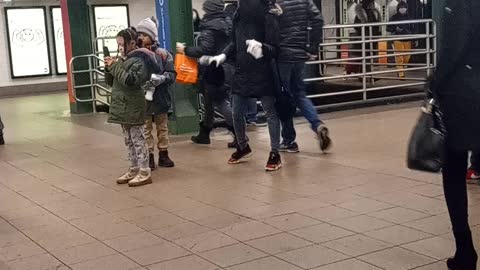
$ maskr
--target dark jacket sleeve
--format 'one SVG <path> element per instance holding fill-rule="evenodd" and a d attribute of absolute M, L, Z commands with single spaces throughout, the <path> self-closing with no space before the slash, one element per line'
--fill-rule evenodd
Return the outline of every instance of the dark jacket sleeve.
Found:
<path fill-rule="evenodd" d="M 165 75 L 167 79 L 165 83 L 170 84 L 174 83 L 175 82 L 177 73 L 176 74 L 174 63 L 174 59 L 172 54 L 168 52 L 167 53 L 167 58 L 165 62 L 164 60 L 164 71 L 165 69 L 164 75 Z"/>
<path fill-rule="evenodd" d="M 440 48 L 439 57 L 439 62 L 430 85 L 431 90 L 438 93 L 445 80 L 449 78 L 450 73 L 459 66 L 464 59 L 467 49 L 471 32 L 471 25 L 473 25 L 470 7 L 470 0 L 447 0 L 445 5 L 450 11 L 450 12 L 445 9 L 441 26 L 441 39 L 439 43 Z"/>
<path fill-rule="evenodd" d="M 279 29 L 280 30 L 278 19 L 276 15 L 271 14 L 267 14 L 266 19 L 265 28 L 266 26 L 265 34 L 266 32 L 265 41 L 262 45 L 263 52 L 264 56 L 270 59 L 277 58 L 280 41 Z"/>
<path fill-rule="evenodd" d="M 105 70 L 105 81 L 107 85 L 111 87 L 112 86 L 113 86 L 114 77 L 113 76 L 110 72 L 109 68 L 106 67 Z"/>
<path fill-rule="evenodd" d="M 213 31 L 211 30 L 206 30 L 202 31 L 198 40 L 198 46 L 194 47 L 187 47 L 185 50 L 185 54 L 190 57 L 199 58 L 206 55 L 207 56 L 214 56 L 216 52 L 215 49 L 215 35 Z"/>
<path fill-rule="evenodd" d="M 308 14 L 309 26 L 312 28 L 311 33 L 311 42 L 312 47 L 316 48 L 322 42 L 323 36 L 323 32 L 324 20 L 322 15 L 320 11 L 317 7 L 313 2 L 314 1 L 310 0 L 308 2 Z"/>

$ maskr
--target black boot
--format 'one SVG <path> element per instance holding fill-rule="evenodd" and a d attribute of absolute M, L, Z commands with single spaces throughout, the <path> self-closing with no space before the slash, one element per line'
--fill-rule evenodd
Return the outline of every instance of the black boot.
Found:
<path fill-rule="evenodd" d="M 4 145 L 5 143 L 3 134 L 0 134 L 0 145 Z"/>
<path fill-rule="evenodd" d="M 191 141 L 197 144 L 211 144 L 210 137 L 211 128 L 209 128 L 203 125 L 203 123 L 200 123 L 200 130 L 198 135 L 197 136 L 193 136 L 191 137 Z"/>
<path fill-rule="evenodd" d="M 455 235 L 456 243 L 456 252 L 454 257 L 447 260 L 447 265 L 450 270 L 477 270 L 477 264 L 478 256 L 475 250 L 472 237 L 469 230 L 465 233 L 459 233 Z"/>
<path fill-rule="evenodd" d="M 154 153 L 152 152 L 150 153 L 149 154 L 149 166 L 152 171 L 154 171 L 156 169 L 155 158 Z"/>
<path fill-rule="evenodd" d="M 170 158 L 168 154 L 168 151 L 164 150 L 166 151 L 160 151 L 159 154 L 159 158 L 158 165 L 161 167 L 170 168 L 175 166 L 175 164 Z"/>

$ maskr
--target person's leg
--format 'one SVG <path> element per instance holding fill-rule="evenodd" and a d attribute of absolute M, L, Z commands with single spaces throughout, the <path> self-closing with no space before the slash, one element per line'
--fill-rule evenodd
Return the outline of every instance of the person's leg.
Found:
<path fill-rule="evenodd" d="M 284 87 L 284 89 L 294 95 L 293 82 L 293 73 L 294 65 L 290 63 L 278 63 L 278 72 L 276 69 L 275 73 L 279 72 L 278 76 L 280 85 Z M 284 145 L 289 145 L 295 142 L 296 138 L 296 131 L 294 126 L 293 115 L 287 119 L 282 119 L 281 124 L 281 129 L 282 141 Z"/>
<path fill-rule="evenodd" d="M 136 152 L 132 138 L 131 130 L 131 126 L 125 125 L 121 125 L 122 131 L 124 137 L 124 141 L 125 145 L 127 148 L 128 155 L 128 159 L 130 162 L 130 167 L 128 171 L 123 175 L 117 179 L 117 184 L 126 184 L 131 180 L 135 178 L 138 174 L 140 169 L 137 157 Z"/>
<path fill-rule="evenodd" d="M 270 138 L 271 144 L 271 152 L 278 152 L 280 147 L 280 132 L 281 126 L 275 106 L 275 101 L 274 97 L 262 97 L 261 102 L 266 114 L 267 119 Z"/>
<path fill-rule="evenodd" d="M 156 115 L 155 120 L 157 132 L 157 136 L 158 142 L 157 147 L 159 151 L 159 159 L 158 163 L 160 167 L 174 167 L 174 162 L 170 158 L 168 154 L 169 140 L 168 117 L 168 113 Z"/>
<path fill-rule="evenodd" d="M 394 41 L 394 47 L 395 53 L 403 53 L 404 51 L 404 46 L 403 42 L 399 41 Z M 405 57 L 403 56 L 396 56 L 395 59 L 396 59 L 397 69 L 403 69 L 404 67 L 404 61 Z M 405 72 L 401 71 L 398 73 L 399 77 L 405 77 Z"/>
<path fill-rule="evenodd" d="M 154 148 L 153 123 L 155 121 L 155 117 L 157 116 L 149 115 L 145 118 L 145 133 L 146 143 L 148 148 L 149 154 L 149 165 L 152 170 L 155 170 L 156 166 L 155 161 Z"/>
<path fill-rule="evenodd" d="M 407 52 L 411 52 L 412 48 L 412 43 L 411 41 L 402 42 L 404 43 L 403 47 L 404 45 L 404 51 Z M 410 62 L 411 56 L 412 55 L 407 55 L 405 56 L 404 57 L 404 64 L 408 64 Z"/>
<path fill-rule="evenodd" d="M 0 117 L 0 145 L 4 145 L 5 143 L 3 135 L 4 125 L 2 121 L 1 116 Z"/>
<path fill-rule="evenodd" d="M 210 133 L 213 127 L 214 120 L 214 116 L 215 112 L 212 98 L 209 93 L 208 86 L 205 86 L 205 89 L 203 97 L 204 105 L 204 117 L 200 123 L 199 130 L 199 135 L 191 137 L 191 141 L 198 144 L 211 144 L 210 137 Z"/>
<path fill-rule="evenodd" d="M 443 170 L 443 183 L 446 202 L 456 243 L 456 249 L 455 260 L 458 262 L 463 262 L 470 263 L 474 255 L 476 256 L 468 219 L 468 207 L 467 188 L 466 183 L 463 179 L 467 171 L 468 161 L 468 151 L 457 151 L 450 148 L 447 151 L 446 161 Z M 472 268 L 461 268 L 460 269 L 470 269 Z"/>
<path fill-rule="evenodd" d="M 472 150 L 470 161 L 471 165 L 471 169 L 475 171 L 476 173 L 480 173 L 480 151 L 476 150 L 474 150 L 473 152 Z"/>
<path fill-rule="evenodd" d="M 257 119 L 258 110 L 257 107 L 257 99 L 255 98 L 251 98 L 248 102 L 248 110 L 246 118 L 247 123 L 256 123 Z"/>
<path fill-rule="evenodd" d="M 152 183 L 151 172 L 148 162 L 149 161 L 148 156 L 148 150 L 146 146 L 145 138 L 144 133 L 144 126 L 132 126 L 130 129 L 131 138 L 132 140 L 136 155 L 136 158 L 140 167 L 140 172 L 135 178 L 128 182 L 129 186 L 134 187 Z"/>
<path fill-rule="evenodd" d="M 233 108 L 233 124 L 237 139 L 238 147 L 241 150 L 245 149 L 248 144 L 248 138 L 246 132 L 246 122 L 245 118 L 247 111 L 249 98 L 234 94 L 232 98 L 233 104 L 232 102 Z"/>
<path fill-rule="evenodd" d="M 214 103 L 215 107 L 220 114 L 222 114 L 225 120 L 226 124 L 230 127 L 234 126 L 233 125 L 233 114 L 231 105 L 227 100 L 226 98 L 219 98 L 221 99 L 216 99 Z"/>
<path fill-rule="evenodd" d="M 296 63 L 293 69 L 292 76 L 292 94 L 293 92 L 298 107 L 302 113 L 304 117 L 308 120 L 311 125 L 311 129 L 315 132 L 317 132 L 319 126 L 323 124 L 318 115 L 317 111 L 315 107 L 310 99 L 306 97 L 306 89 L 304 81 L 304 77 L 305 63 Z"/>

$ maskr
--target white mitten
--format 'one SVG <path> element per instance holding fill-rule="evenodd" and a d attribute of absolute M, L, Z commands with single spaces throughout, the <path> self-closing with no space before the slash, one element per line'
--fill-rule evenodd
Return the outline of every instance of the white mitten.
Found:
<path fill-rule="evenodd" d="M 246 43 L 248 47 L 247 49 L 247 53 L 251 54 L 255 59 L 259 59 L 263 57 L 263 44 L 253 39 L 251 40 L 247 40 Z"/>
<path fill-rule="evenodd" d="M 153 101 L 153 97 L 155 90 L 153 89 L 151 90 L 147 90 L 145 95 L 145 99 L 148 101 Z"/>
<path fill-rule="evenodd" d="M 225 54 L 221 54 L 210 58 L 209 63 L 210 64 L 215 62 L 216 63 L 216 67 L 218 67 L 224 63 L 225 63 L 225 62 L 227 58 Z"/>
<path fill-rule="evenodd" d="M 152 86 L 156 87 L 162 84 L 166 81 L 166 76 L 164 75 L 152 74 L 151 77 L 150 82 Z"/>
<path fill-rule="evenodd" d="M 209 65 L 211 63 L 210 60 L 213 57 L 209 56 L 204 56 L 200 57 L 198 61 L 200 65 L 205 66 Z"/>

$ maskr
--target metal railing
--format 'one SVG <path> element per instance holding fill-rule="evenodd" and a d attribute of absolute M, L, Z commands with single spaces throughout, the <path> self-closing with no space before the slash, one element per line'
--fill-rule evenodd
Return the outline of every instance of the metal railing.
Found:
<path fill-rule="evenodd" d="M 96 63 L 103 63 L 103 59 L 94 54 L 91 55 L 85 55 L 73 57 L 69 63 L 71 72 L 70 74 L 71 78 L 71 87 L 73 92 L 73 96 L 76 101 L 82 103 L 92 103 L 93 110 L 96 112 L 96 108 L 98 103 L 108 106 L 110 106 L 111 96 L 111 90 L 101 84 L 106 74 L 100 69 L 103 67 L 98 67 Z M 77 85 L 74 77 L 81 74 L 88 74 L 89 78 L 89 84 Z M 85 89 L 90 88 L 90 97 L 85 99 L 81 98 L 77 95 L 77 89 Z M 80 70 L 75 70 L 74 68 L 77 61 L 88 61 L 88 69 Z"/>
<path fill-rule="evenodd" d="M 314 94 L 307 96 L 312 99 L 353 94 L 363 94 L 363 99 L 346 103 L 357 103 L 375 99 L 389 99 L 413 95 L 410 93 L 396 94 L 381 98 L 369 98 L 368 93 L 383 90 L 400 89 L 425 85 L 432 71 L 436 66 L 436 58 L 437 48 L 436 41 L 437 35 L 435 22 L 431 20 L 410 20 L 406 21 L 379 23 L 340 25 L 328 25 L 324 27 L 324 40 L 319 49 L 319 60 L 309 61 L 306 65 L 319 65 L 321 70 L 334 70 L 334 73 L 321 72 L 318 77 L 305 78 L 305 82 L 309 83 L 313 82 L 342 81 L 353 79 L 361 80 L 361 88 L 352 90 Z M 378 33 L 386 32 L 385 28 L 391 25 L 409 25 L 426 30 L 419 34 L 379 36 L 373 35 L 375 28 Z M 418 63 L 391 63 L 390 59 L 405 56 L 424 56 L 425 61 Z M 413 43 L 423 43 L 419 47 L 406 50 L 390 49 L 388 45 L 397 41 Z M 338 68 L 347 65 L 360 66 L 360 72 L 349 74 Z M 389 85 L 376 86 L 376 80 L 388 80 Z M 385 76 L 389 74 L 396 74 L 405 73 L 406 77 L 392 76 Z M 379 43 L 388 44 L 383 50 L 377 48 Z M 351 30 L 357 35 L 348 35 Z"/>

